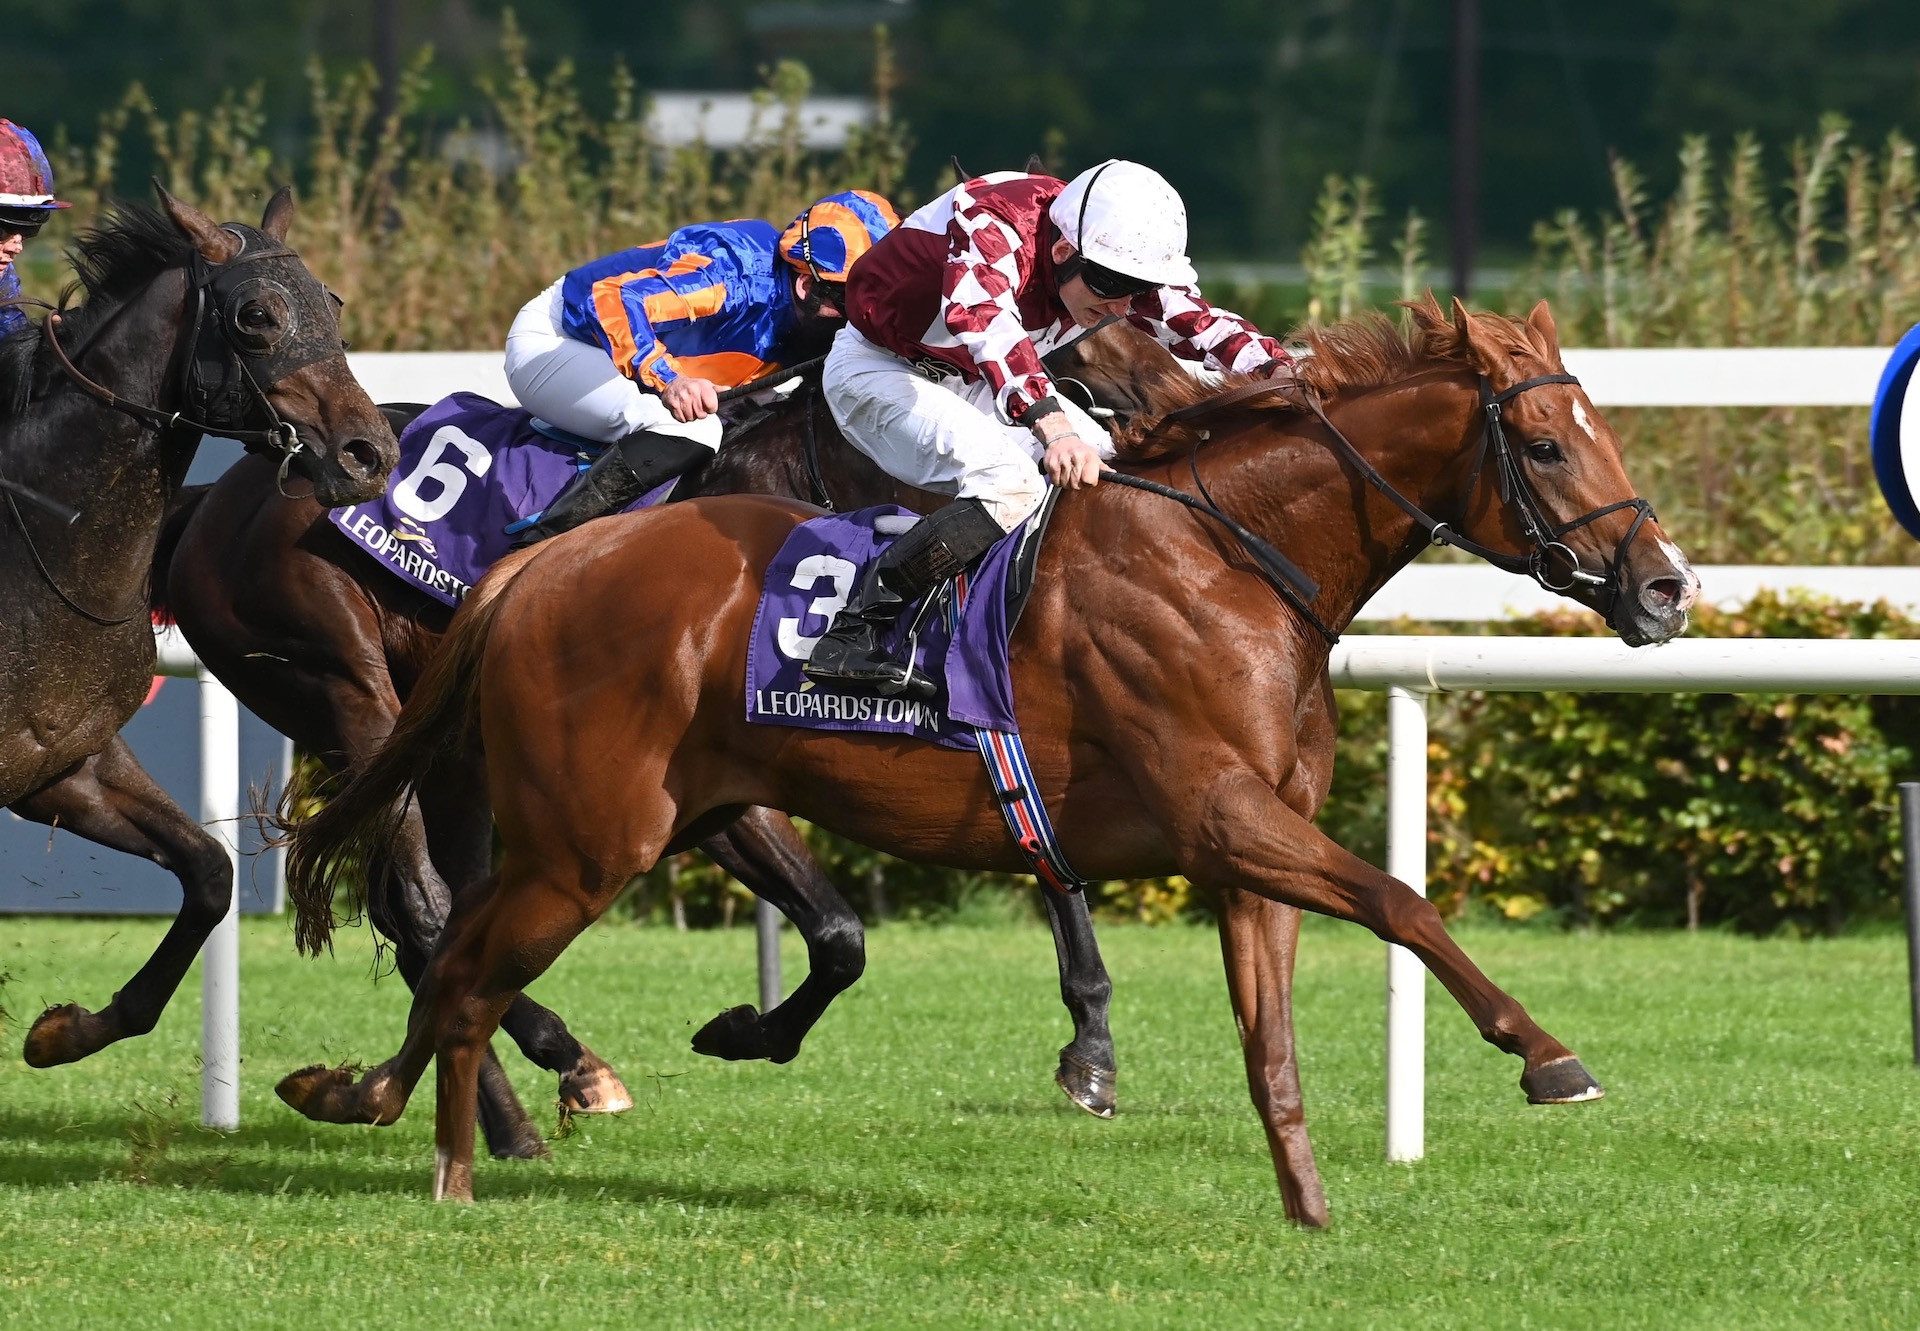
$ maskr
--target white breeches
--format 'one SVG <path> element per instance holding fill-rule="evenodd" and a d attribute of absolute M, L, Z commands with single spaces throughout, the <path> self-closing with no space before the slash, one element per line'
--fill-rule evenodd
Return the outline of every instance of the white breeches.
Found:
<path fill-rule="evenodd" d="M 609 354 L 599 346 L 574 340 L 562 331 L 562 283 L 557 281 L 523 307 L 506 336 L 505 367 L 508 383 L 522 406 L 542 420 L 582 437 L 609 444 L 640 429 L 680 437 L 717 449 L 721 441 L 722 421 L 717 413 L 693 422 L 678 422 L 657 394 L 620 374 Z"/>
<path fill-rule="evenodd" d="M 837 334 L 822 373 L 822 388 L 836 422 L 848 440 L 894 478 L 937 493 L 980 500 L 1002 528 L 1011 531 L 1040 505 L 1048 484 L 1037 465 L 1045 450 L 1027 427 L 1003 423 L 995 413 L 991 386 L 983 381 L 970 383 L 955 376 L 936 382 L 921 376 L 905 360 L 874 344 L 849 325 Z M 1114 452 L 1110 434 L 1080 407 L 1060 398 L 1078 436 L 1110 459 Z"/>

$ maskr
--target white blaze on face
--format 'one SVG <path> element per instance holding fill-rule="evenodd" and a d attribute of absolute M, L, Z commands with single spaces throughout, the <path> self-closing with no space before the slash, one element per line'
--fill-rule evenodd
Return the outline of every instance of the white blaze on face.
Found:
<path fill-rule="evenodd" d="M 1572 409 L 1575 422 L 1586 435 L 1590 441 L 1597 442 L 1597 437 L 1590 420 L 1581 402 L 1576 398 L 1573 402 Z"/>
<path fill-rule="evenodd" d="M 1683 589 L 1679 604 L 1681 609 L 1690 608 L 1698 599 L 1702 586 L 1700 579 L 1688 560 L 1678 548 L 1663 536 L 1658 539 L 1658 548 L 1683 581 Z"/>

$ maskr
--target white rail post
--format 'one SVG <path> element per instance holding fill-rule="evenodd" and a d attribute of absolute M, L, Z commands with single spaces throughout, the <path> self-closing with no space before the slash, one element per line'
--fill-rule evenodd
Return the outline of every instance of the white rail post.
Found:
<path fill-rule="evenodd" d="M 202 669 L 197 675 L 200 692 L 200 819 L 209 834 L 225 845 L 235 881 L 226 914 L 210 936 L 202 952 L 203 979 L 202 1120 L 206 1126 L 231 1132 L 239 1123 L 238 924 L 239 715 L 237 702 L 226 688 Z"/>
<path fill-rule="evenodd" d="M 1387 950 L 1386 1154 L 1389 1161 L 1414 1161 L 1424 1156 L 1424 1023 L 1425 967 L 1412 952 L 1391 944 Z M 1424 897 L 1426 893 L 1427 693 L 1396 685 L 1388 689 L 1388 770 L 1387 871 Z"/>
<path fill-rule="evenodd" d="M 783 987 L 780 952 L 780 928 L 784 918 L 775 907 L 764 899 L 756 899 L 756 925 L 759 992 L 762 1015 L 771 1010 L 781 1001 Z"/>

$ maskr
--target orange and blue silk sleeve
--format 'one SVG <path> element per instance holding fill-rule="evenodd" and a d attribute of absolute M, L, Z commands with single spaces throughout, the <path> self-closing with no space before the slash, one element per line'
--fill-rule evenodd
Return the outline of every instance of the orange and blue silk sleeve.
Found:
<path fill-rule="evenodd" d="M 616 367 L 624 374 L 658 393 L 680 376 L 679 367 L 664 345 L 660 333 L 669 326 L 681 326 L 720 312 L 726 306 L 728 290 L 724 275 L 707 255 L 683 254 L 667 267 L 611 275 L 593 284 L 592 299 L 596 316 L 607 337 Z"/>

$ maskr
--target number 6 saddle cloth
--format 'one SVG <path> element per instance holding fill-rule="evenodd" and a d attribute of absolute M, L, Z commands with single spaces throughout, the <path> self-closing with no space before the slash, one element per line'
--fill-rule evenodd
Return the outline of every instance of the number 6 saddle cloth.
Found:
<path fill-rule="evenodd" d="M 375 501 L 331 510 L 328 518 L 350 540 L 404 581 L 449 606 L 457 606 L 480 576 L 510 550 L 511 538 L 504 529 L 526 515 L 540 512 L 604 446 L 569 435 L 534 419 L 525 409 L 507 407 L 475 393 L 458 392 L 433 405 L 408 425 L 399 438 L 400 456 L 385 494 Z M 676 484 L 671 480 L 629 505 L 628 511 L 661 502 Z"/>

